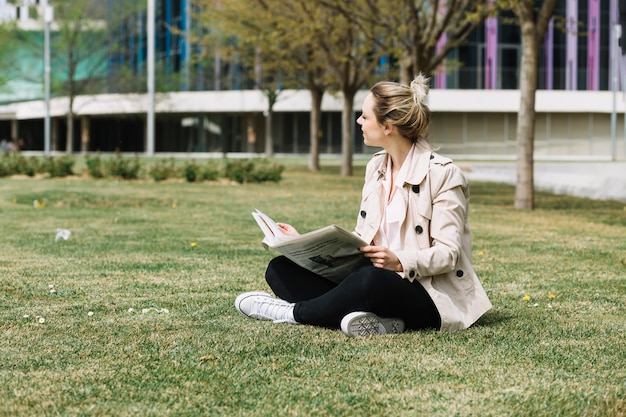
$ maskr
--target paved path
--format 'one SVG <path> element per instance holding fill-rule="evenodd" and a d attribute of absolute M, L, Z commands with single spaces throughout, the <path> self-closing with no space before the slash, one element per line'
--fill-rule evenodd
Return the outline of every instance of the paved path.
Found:
<path fill-rule="evenodd" d="M 563 194 L 602 200 L 613 200 L 626 202 L 626 161 L 613 162 L 535 162 L 534 170 L 535 189 L 552 192 L 556 194 Z M 516 169 L 515 162 L 466 162 L 458 164 L 464 169 L 469 180 L 498 182 L 512 184 L 516 183 Z"/>

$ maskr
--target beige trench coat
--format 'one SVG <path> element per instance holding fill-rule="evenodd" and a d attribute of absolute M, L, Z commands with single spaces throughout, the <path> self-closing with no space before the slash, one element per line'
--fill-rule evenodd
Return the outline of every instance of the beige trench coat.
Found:
<path fill-rule="evenodd" d="M 411 281 L 416 280 L 422 284 L 433 300 L 440 314 L 442 331 L 453 331 L 468 328 L 492 306 L 471 264 L 471 238 L 468 223 L 468 210 L 469 194 L 467 182 L 461 170 L 449 159 L 432 152 L 423 152 L 414 156 L 409 174 L 403 187 L 406 215 L 400 230 L 403 250 L 395 252 L 403 267 L 402 277 Z M 375 154 L 367 165 L 361 203 L 355 233 L 368 242 L 372 241 L 380 226 L 384 205 L 381 196 L 382 179 L 385 173 L 387 155 L 384 150 Z"/>

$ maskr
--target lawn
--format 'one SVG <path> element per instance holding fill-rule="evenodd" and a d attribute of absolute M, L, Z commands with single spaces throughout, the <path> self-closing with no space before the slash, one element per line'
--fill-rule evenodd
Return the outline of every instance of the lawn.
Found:
<path fill-rule="evenodd" d="M 280 183 L 233 185 L 221 181 L 204 183 L 97 180 L 82 178 L 48 179 L 0 178 L 0 416 L 457 416 L 626 416 L 626 208 L 623 203 L 597 201 L 538 193 L 534 212 L 513 210 L 513 187 L 490 183 L 473 183 L 470 222 L 473 231 L 475 267 L 495 307 L 469 330 L 448 334 L 433 331 L 369 338 L 348 338 L 338 330 L 255 321 L 243 317 L 233 307 L 234 298 L 242 291 L 267 290 L 263 277 L 265 265 L 275 255 L 261 248 L 261 233 L 250 213 L 256 208 L 305 232 L 333 222 L 352 229 L 357 215 L 363 170 L 361 165 L 351 178 L 340 177 L 335 166 L 313 175 L 302 166 L 289 164 Z M 72 231 L 69 239 L 54 241 L 58 227 Z"/>

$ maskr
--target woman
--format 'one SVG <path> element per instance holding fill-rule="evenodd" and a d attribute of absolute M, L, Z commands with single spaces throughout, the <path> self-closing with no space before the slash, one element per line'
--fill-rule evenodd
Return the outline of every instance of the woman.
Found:
<path fill-rule="evenodd" d="M 405 330 L 434 329 L 453 331 L 468 328 L 492 306 L 471 265 L 471 239 L 467 220 L 469 194 L 466 180 L 460 169 L 449 159 L 436 154 L 426 140 L 430 119 L 430 112 L 427 102 L 429 80 L 420 74 L 407 87 L 393 82 L 380 82 L 372 87 L 362 106 L 362 113 L 357 122 L 361 127 L 365 145 L 383 147 L 383 151 L 376 153 L 367 165 L 361 203 L 355 233 L 371 245 L 359 248 L 372 263 L 350 274 L 339 284 L 335 284 L 296 265 L 283 256 L 271 260 L 266 272 L 266 280 L 278 298 L 259 292 L 244 293 L 237 297 L 234 305 L 244 315 L 258 319 L 340 328 L 347 336 L 400 333 Z M 287 235 L 298 235 L 297 231 L 289 224 L 280 224 Z"/>

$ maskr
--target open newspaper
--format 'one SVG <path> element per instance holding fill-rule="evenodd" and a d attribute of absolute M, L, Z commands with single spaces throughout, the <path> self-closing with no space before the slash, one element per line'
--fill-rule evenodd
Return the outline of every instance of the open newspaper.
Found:
<path fill-rule="evenodd" d="M 370 264 L 366 258 L 358 248 L 368 244 L 354 234 L 336 225 L 331 225 L 297 236 L 291 236 L 285 235 L 277 224 L 269 217 L 256 209 L 252 214 L 265 235 L 262 243 L 266 248 L 272 248 L 302 267 L 328 279 L 338 283 L 353 271 L 361 266 Z"/>

